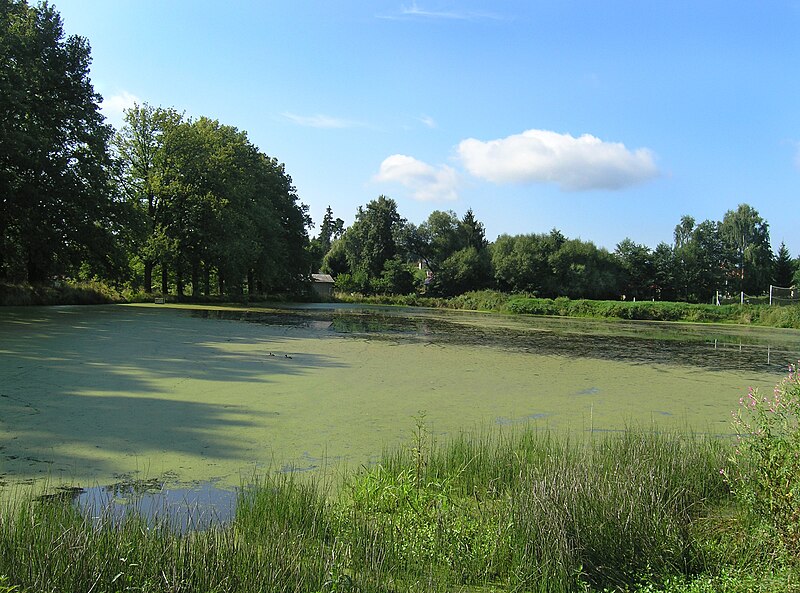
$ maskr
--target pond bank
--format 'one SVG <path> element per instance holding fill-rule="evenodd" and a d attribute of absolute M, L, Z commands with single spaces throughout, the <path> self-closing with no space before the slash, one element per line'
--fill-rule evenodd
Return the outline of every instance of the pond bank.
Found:
<path fill-rule="evenodd" d="M 414 295 L 400 296 L 369 296 L 336 294 L 340 302 L 362 303 L 487 311 L 502 313 L 585 318 L 686 322 L 697 323 L 723 323 L 781 328 L 800 329 L 800 305 L 772 306 L 765 304 L 748 305 L 750 304 L 717 305 L 676 302 L 646 301 L 598 301 L 583 299 L 574 300 L 564 297 L 553 299 L 506 294 L 490 290 L 472 292 L 450 298 L 439 298 Z"/>

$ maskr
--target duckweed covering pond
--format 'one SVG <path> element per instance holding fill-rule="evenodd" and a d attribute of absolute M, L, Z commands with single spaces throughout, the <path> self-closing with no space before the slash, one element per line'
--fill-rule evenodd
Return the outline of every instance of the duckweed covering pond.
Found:
<path fill-rule="evenodd" d="M 0 312 L 0 480 L 11 485 L 44 477 L 52 483 L 111 484 L 130 479 L 157 478 L 180 485 L 211 481 L 222 487 L 236 487 L 254 473 L 269 469 L 306 470 L 343 463 L 353 468 L 376 459 L 382 448 L 409 440 L 415 416 L 423 409 L 434 436 L 454 435 L 464 428 L 529 424 L 571 431 L 617 431 L 631 424 L 730 434 L 730 412 L 749 385 L 769 390 L 789 363 L 800 356 L 800 333 L 788 330 L 525 318 L 370 307 L 312 307 L 276 310 L 147 306 L 9 308 Z"/>

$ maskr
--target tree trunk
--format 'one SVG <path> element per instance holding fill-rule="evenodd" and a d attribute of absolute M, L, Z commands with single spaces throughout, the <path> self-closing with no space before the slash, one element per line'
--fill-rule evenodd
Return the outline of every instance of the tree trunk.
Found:
<path fill-rule="evenodd" d="M 209 264 L 205 264 L 203 272 L 204 274 L 204 292 L 206 296 L 210 296 L 210 268 Z"/>
<path fill-rule="evenodd" d="M 154 265 L 152 261 L 146 260 L 144 263 L 144 291 L 148 294 L 152 293 L 152 277 L 153 269 Z"/>
<path fill-rule="evenodd" d="M 248 293 L 251 296 L 256 293 L 255 278 L 253 270 L 249 270 L 247 275 Z"/>
<path fill-rule="evenodd" d="M 199 269 L 199 262 L 193 260 L 192 265 L 191 275 L 192 289 L 192 296 L 195 297 L 199 296 L 200 292 L 199 281 L 200 270 Z"/>
<path fill-rule="evenodd" d="M 162 262 L 161 271 L 161 292 L 165 297 L 168 293 L 168 269 L 166 264 Z"/>

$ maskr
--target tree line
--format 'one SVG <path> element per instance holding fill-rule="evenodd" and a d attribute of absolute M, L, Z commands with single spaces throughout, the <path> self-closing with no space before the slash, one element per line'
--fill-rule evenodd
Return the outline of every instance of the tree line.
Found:
<path fill-rule="evenodd" d="M 417 226 L 400 217 L 395 201 L 382 195 L 357 211 L 353 226 L 341 230 L 320 262 L 322 271 L 335 275 L 339 290 L 369 294 L 403 294 L 416 290 L 440 297 L 486 288 L 539 296 L 599 299 L 647 299 L 696 302 L 709 302 L 718 294 L 762 295 L 771 284 L 788 287 L 799 283 L 798 261 L 792 259 L 784 243 L 774 255 L 770 245 L 768 224 L 755 209 L 745 203 L 726 213 L 721 221 L 706 220 L 698 223 L 690 216 L 683 216 L 675 228 L 672 243 L 661 242 L 653 249 L 625 237 L 612 252 L 586 240 L 566 238 L 557 228 L 547 233 L 501 235 L 491 244 L 486 239 L 483 225 L 469 209 L 461 219 L 453 211 L 433 211 L 425 222 Z"/>
<path fill-rule="evenodd" d="M 418 226 L 400 216 L 395 200 L 381 196 L 358 209 L 349 228 L 328 206 L 315 238 L 308 237 L 313 224 L 283 164 L 260 151 L 241 130 L 207 117 L 189 118 L 174 109 L 141 104 L 127 110 L 119 132 L 106 124 L 89 76 L 90 48 L 86 38 L 64 35 L 61 18 L 50 4 L 31 6 L 24 0 L 0 0 L 0 282 L 48 284 L 61 279 L 99 279 L 136 291 L 199 295 L 296 293 L 307 288 L 311 272 L 320 270 L 333 274 L 340 290 L 365 293 L 404 294 L 416 291 L 447 297 L 483 287 L 550 297 L 655 299 L 708 302 L 716 292 L 760 294 L 772 283 L 783 287 L 797 284 L 797 263 L 782 244 L 776 255 L 770 248 L 768 224 L 746 203 L 727 213 L 721 221 L 701 221 L 685 215 L 675 227 L 673 241 L 651 248 L 624 238 L 612 253 L 588 241 L 567 238 L 559 231 L 499 237 L 490 243 L 472 209 L 460 217 L 451 211 L 434 211 Z"/>
<path fill-rule="evenodd" d="M 90 48 L 86 38 L 64 35 L 61 18 L 50 4 L 29 5 L 23 0 L 0 0 L 0 280 L 11 282 L 50 283 L 61 278 L 100 279 L 150 292 L 157 277 L 162 291 L 195 294 L 289 291 L 299 289 L 309 269 L 308 229 L 311 221 L 283 165 L 251 144 L 246 133 L 207 117 L 187 118 L 173 109 L 138 104 L 126 112 L 124 127 L 117 133 L 105 122 L 89 76 Z"/>

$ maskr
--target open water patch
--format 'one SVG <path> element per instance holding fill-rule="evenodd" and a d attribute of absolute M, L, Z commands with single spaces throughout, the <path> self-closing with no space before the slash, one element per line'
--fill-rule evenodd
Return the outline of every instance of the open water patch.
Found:
<path fill-rule="evenodd" d="M 60 487 L 38 497 L 38 501 L 43 504 L 70 504 L 94 521 L 116 525 L 132 518 L 143 520 L 150 527 L 167 527 L 179 533 L 206 530 L 231 523 L 235 516 L 235 510 L 239 494 L 238 490 L 221 488 L 213 481 L 199 482 L 183 487 L 167 486 L 163 481 L 153 480 L 127 480 L 106 486 L 82 487 L 68 486 Z"/>

